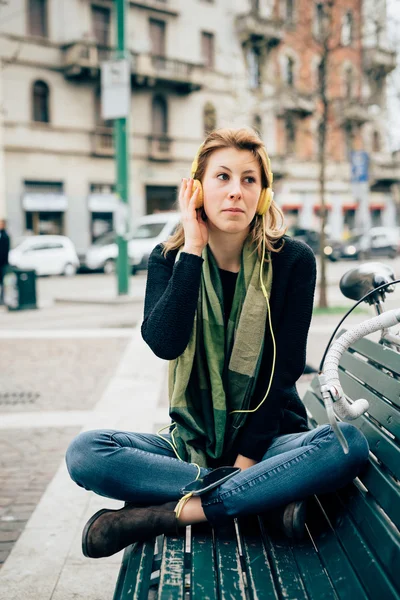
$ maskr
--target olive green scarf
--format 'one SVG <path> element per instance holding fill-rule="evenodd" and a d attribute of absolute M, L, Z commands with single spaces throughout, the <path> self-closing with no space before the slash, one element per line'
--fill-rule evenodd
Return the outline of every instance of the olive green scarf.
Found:
<path fill-rule="evenodd" d="M 241 266 L 237 279 L 231 311 L 226 326 L 224 320 L 224 309 L 223 290 L 217 263 L 209 247 L 204 248 L 200 290 L 193 328 L 189 342 L 183 354 L 169 363 L 169 388 L 170 416 L 176 425 L 173 434 L 176 449 L 181 459 L 206 467 L 209 459 L 219 459 L 229 451 L 246 417 L 246 413 L 230 414 L 232 410 L 248 410 L 258 376 L 264 343 L 267 312 L 267 303 L 260 285 L 260 260 L 250 241 L 245 241 L 241 257 Z M 269 299 L 272 285 L 272 265 L 270 260 L 264 263 L 263 280 Z M 179 260 L 180 251 L 175 259 Z"/>

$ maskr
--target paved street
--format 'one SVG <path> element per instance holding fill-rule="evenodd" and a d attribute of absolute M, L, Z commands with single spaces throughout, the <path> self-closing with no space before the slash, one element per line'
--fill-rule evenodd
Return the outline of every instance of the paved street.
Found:
<path fill-rule="evenodd" d="M 142 370 L 136 363 L 139 356 L 137 350 L 124 357 L 142 317 L 146 273 L 131 278 L 130 298 L 117 300 L 115 293 L 115 278 L 103 275 L 80 275 L 73 278 L 40 278 L 37 282 L 39 309 L 35 311 L 8 312 L 4 307 L 0 308 L 0 437 L 0 565 L 5 561 L 61 463 L 69 440 L 92 420 L 101 398 L 108 393 L 107 387 L 124 361 L 126 371 L 140 391 Z M 308 363 L 317 368 L 324 347 L 342 314 L 326 315 L 314 315 L 309 339 Z M 166 423 L 167 411 L 165 375 L 163 370 L 153 405 L 140 405 L 141 417 L 152 430 Z M 341 275 L 356 263 L 328 263 L 329 290 L 328 295 L 330 305 L 343 308 L 351 306 L 352 302 L 342 297 L 337 287 Z M 109 401 L 108 413 L 102 417 L 104 426 L 109 426 L 113 418 L 121 417 L 120 427 L 127 426 L 121 415 L 127 410 L 130 396 L 122 385 Z M 362 313 L 353 315 L 348 323 L 356 323 L 374 313 L 366 305 Z M 388 297 L 388 309 L 400 305 L 400 289 Z M 311 377 L 303 377 L 299 384 L 300 395 L 304 391 Z M 396 274 L 400 274 L 400 259 L 391 262 Z M 138 349 L 143 347 L 143 342 L 139 341 Z M 156 359 L 157 366 L 164 363 Z"/>

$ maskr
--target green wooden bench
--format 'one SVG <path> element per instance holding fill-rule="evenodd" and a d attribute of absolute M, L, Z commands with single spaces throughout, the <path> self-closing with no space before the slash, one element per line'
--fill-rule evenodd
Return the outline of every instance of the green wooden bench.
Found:
<path fill-rule="evenodd" d="M 287 599 L 292 600 L 311 599 L 394 600 L 400 597 L 400 377 L 400 354 L 367 339 L 358 342 L 343 355 L 340 365 L 340 378 L 345 393 L 351 398 L 365 397 L 370 403 L 369 413 L 353 422 L 367 436 L 371 451 L 369 464 L 358 480 L 337 493 L 311 498 L 306 539 L 296 543 L 271 530 L 262 516 L 240 519 L 228 527 L 213 530 L 207 525 L 191 526 L 182 537 L 160 537 L 153 541 L 126 548 L 113 600 L 158 598 L 164 600 L 189 598 L 195 600 L 221 599 L 242 600 Z M 328 422 L 320 395 L 317 380 L 313 379 L 304 399 L 312 426 Z"/>

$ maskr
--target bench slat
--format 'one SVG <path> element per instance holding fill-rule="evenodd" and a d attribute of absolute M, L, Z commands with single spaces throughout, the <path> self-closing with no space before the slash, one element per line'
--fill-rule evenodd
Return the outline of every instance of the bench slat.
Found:
<path fill-rule="evenodd" d="M 342 501 L 337 494 L 318 497 L 323 509 L 333 526 L 340 543 L 347 555 L 348 559 L 363 583 L 370 598 L 381 598 L 387 600 L 398 600 L 398 595 L 376 558 L 361 536 L 353 522 Z"/>
<path fill-rule="evenodd" d="M 363 416 L 351 422 L 363 432 L 367 439 L 372 453 L 391 471 L 396 478 L 400 479 L 400 450 L 393 440 L 389 437 L 366 417 Z M 315 421 L 319 424 L 327 423 L 327 418 L 326 411 L 319 394 L 319 390 L 316 389 L 316 384 L 312 383 L 313 391 L 308 390 L 304 398 L 303 402 L 313 416 Z M 315 391 L 319 395 L 316 397 Z"/>
<path fill-rule="evenodd" d="M 289 599 L 294 598 L 297 600 L 307 600 L 308 598 L 304 585 L 291 549 L 291 545 L 288 539 L 272 537 L 268 534 L 267 528 L 262 518 L 260 519 L 262 535 L 265 547 L 270 558 L 270 562 L 275 572 L 275 577 L 279 584 L 281 597 Z"/>
<path fill-rule="evenodd" d="M 365 470 L 360 474 L 359 478 L 365 486 L 395 525 L 400 529 L 400 489 L 398 484 L 388 475 L 382 472 L 380 467 L 370 460 Z"/>
<path fill-rule="evenodd" d="M 319 557 L 312 542 L 309 537 L 307 540 L 293 545 L 293 553 L 309 598 L 318 600 L 332 598 L 337 598 L 336 594 L 319 558 Z"/>
<path fill-rule="evenodd" d="M 373 365 L 362 360 L 355 354 L 347 351 L 342 357 L 340 363 L 340 367 L 346 370 L 352 374 L 375 391 L 378 391 L 398 407 L 400 407 L 400 381 L 392 377 Z M 347 394 L 352 398 L 356 397 L 351 393 Z M 400 354 L 399 359 L 400 362 Z"/>
<path fill-rule="evenodd" d="M 216 569 L 212 536 L 212 528 L 207 524 L 199 524 L 191 527 L 192 536 L 191 539 L 191 552 L 192 556 L 191 573 L 191 600 L 203 600 L 206 599 L 213 600 L 218 598 L 217 591 L 217 586 Z"/>
<path fill-rule="evenodd" d="M 373 417 L 397 438 L 400 438 L 400 412 L 397 407 L 382 399 L 358 381 L 353 378 L 346 372 L 340 370 L 339 375 L 341 383 L 346 394 L 352 399 L 363 398 L 367 399 L 370 405 L 368 412 Z M 400 389 L 400 381 L 399 383 L 399 391 Z"/>
<path fill-rule="evenodd" d="M 236 533 L 233 523 L 228 524 L 214 529 L 215 539 L 215 547 L 217 568 L 219 587 L 219 591 L 221 600 L 246 600 L 245 586 L 237 542 Z"/>
<path fill-rule="evenodd" d="M 380 561 L 384 564 L 387 572 L 390 573 L 394 584 L 400 589 L 400 572 L 399 568 L 400 562 L 400 536 L 393 524 L 389 523 L 379 511 L 374 500 L 368 497 L 353 485 L 337 493 L 350 513 L 353 521 Z"/>
<path fill-rule="evenodd" d="M 313 515 L 307 522 L 308 527 L 323 564 L 331 580 L 337 594 L 340 599 L 365 600 L 365 591 L 354 571 L 338 539 L 329 525 L 319 503 L 310 499 L 310 508 L 309 513 Z"/>
<path fill-rule="evenodd" d="M 147 600 L 150 582 L 154 552 L 154 540 L 140 544 L 135 544 L 127 548 L 124 553 L 123 564 L 119 576 L 114 596 L 114 600 Z"/>
<path fill-rule="evenodd" d="M 400 376 L 399 352 L 398 353 L 391 349 L 366 338 L 363 338 L 352 344 L 351 348 L 355 350 L 364 356 L 373 361 L 393 372 L 396 375 Z M 344 329 L 339 335 L 345 331 Z"/>
<path fill-rule="evenodd" d="M 184 596 L 184 561 L 185 537 L 183 533 L 182 535 L 173 537 L 165 536 L 163 541 L 162 556 L 160 571 L 160 577 L 158 595 L 158 600 L 170 600 L 172 597 L 175 600 L 183 600 Z"/>
<path fill-rule="evenodd" d="M 278 600 L 279 596 L 276 590 L 271 569 L 266 551 L 262 542 L 259 521 L 256 516 L 241 518 L 238 524 L 240 537 L 244 556 L 246 564 L 246 572 L 248 583 L 248 590 L 251 600 Z"/>

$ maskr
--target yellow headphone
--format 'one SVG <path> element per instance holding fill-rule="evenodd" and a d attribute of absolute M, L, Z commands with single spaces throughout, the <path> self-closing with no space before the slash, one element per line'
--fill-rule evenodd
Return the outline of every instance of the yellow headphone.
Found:
<path fill-rule="evenodd" d="M 269 209 L 273 199 L 273 192 L 270 186 L 262 189 L 260 195 L 256 211 L 258 215 L 265 215 Z M 204 203 L 204 198 L 202 186 L 200 180 L 194 179 L 192 191 L 194 192 L 199 187 L 199 191 L 195 208 L 201 208 Z M 270 160 L 265 149 L 263 148 L 266 169 L 269 181 L 271 186 L 273 181 L 273 174 L 271 169 Z M 203 144 L 199 148 L 191 167 L 191 177 L 195 177 L 198 167 L 198 160 Z"/>

